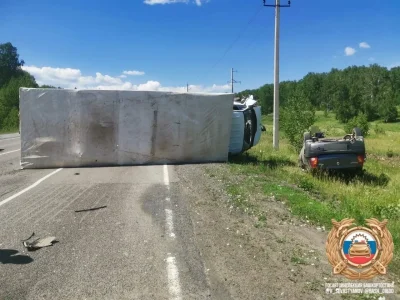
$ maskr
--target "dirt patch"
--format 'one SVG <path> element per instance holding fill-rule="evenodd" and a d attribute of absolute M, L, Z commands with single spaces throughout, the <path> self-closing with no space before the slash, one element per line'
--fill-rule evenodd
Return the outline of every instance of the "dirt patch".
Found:
<path fill-rule="evenodd" d="M 180 179 L 180 187 L 189 204 L 197 245 L 205 262 L 207 276 L 209 277 L 212 294 L 212 299 L 311 299 L 342 299 L 341 296 L 325 295 L 325 282 L 351 282 L 345 279 L 331 275 L 332 269 L 325 255 L 325 243 L 328 232 L 310 225 L 305 221 L 294 218 L 286 205 L 272 197 L 268 197 L 256 192 L 250 196 L 258 202 L 263 213 L 263 218 L 260 225 L 260 219 L 235 209 L 226 190 L 223 176 L 234 176 L 229 173 L 229 165 L 176 166 L 175 169 Z M 390 278 L 375 278 L 374 282 L 392 282 Z M 394 295 L 384 299 L 398 299 Z M 206 171 L 212 169 L 212 176 Z M 230 178 L 233 182 L 237 178 Z M 237 179 L 238 185 L 242 182 Z M 400 282 L 396 281 L 398 288 Z"/>

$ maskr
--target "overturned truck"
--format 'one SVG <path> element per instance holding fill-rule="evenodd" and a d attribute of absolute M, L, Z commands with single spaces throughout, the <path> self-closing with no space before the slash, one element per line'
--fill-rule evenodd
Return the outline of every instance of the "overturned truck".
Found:
<path fill-rule="evenodd" d="M 237 154 L 247 150 L 259 142 L 261 130 L 261 109 L 251 97 L 243 103 L 234 103 L 234 94 L 179 93 L 148 91 L 103 90 L 84 90 L 20 88 L 20 99 L 21 168 L 30 168 L 87 167 L 177 163 L 227 162 L 229 153 Z"/>
<path fill-rule="evenodd" d="M 261 136 L 261 132 L 266 130 L 262 124 L 261 105 L 260 107 L 251 94 L 250 96 L 242 101 L 234 101 L 232 120 L 232 125 L 229 148 L 229 154 L 236 155 L 246 151 L 255 146 L 259 143 Z"/>

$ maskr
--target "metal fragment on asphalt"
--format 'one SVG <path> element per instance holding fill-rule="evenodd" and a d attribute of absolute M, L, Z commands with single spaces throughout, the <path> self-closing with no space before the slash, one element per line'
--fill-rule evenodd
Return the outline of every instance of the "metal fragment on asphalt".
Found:
<path fill-rule="evenodd" d="M 25 248 L 29 251 L 33 251 L 46 247 L 51 246 L 56 242 L 56 238 L 51 236 L 50 237 L 40 238 L 31 242 L 25 241 L 23 241 L 23 244 Z"/>
<path fill-rule="evenodd" d="M 75 212 L 81 212 L 92 211 L 97 210 L 108 207 L 106 206 L 99 206 L 101 207 L 89 208 L 90 209 L 75 210 Z"/>

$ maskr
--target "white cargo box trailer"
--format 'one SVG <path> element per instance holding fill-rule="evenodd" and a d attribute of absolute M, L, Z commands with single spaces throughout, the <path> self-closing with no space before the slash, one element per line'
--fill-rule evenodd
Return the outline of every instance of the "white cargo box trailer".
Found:
<path fill-rule="evenodd" d="M 226 162 L 229 154 L 237 154 L 250 148 L 258 142 L 261 130 L 260 123 L 261 113 L 258 107 L 254 107 L 254 101 L 247 101 L 244 107 L 232 107 L 234 94 L 217 94 L 183 93 L 110 90 L 84 90 L 20 88 L 20 99 L 21 168 L 46 168 L 69 167 L 186 163 Z"/>

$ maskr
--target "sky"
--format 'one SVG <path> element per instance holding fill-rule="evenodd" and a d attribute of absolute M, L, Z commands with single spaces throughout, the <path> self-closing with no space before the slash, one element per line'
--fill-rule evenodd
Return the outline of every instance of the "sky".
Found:
<path fill-rule="evenodd" d="M 257 88 L 266 83 L 273 83 L 274 69 L 274 7 L 263 7 L 263 0 L 120 0 L 116 1 L 90 0 L 36 0 L 0 0 L 0 43 L 11 42 L 25 62 L 24 69 L 33 75 L 39 84 L 48 84 L 65 88 L 152 90 L 184 92 L 188 83 L 191 92 L 230 92 L 231 67 L 235 69 L 234 79 L 241 82 L 234 85 L 234 92 Z M 398 30 L 400 23 L 400 0 L 338 0 L 334 1 L 318 0 L 291 0 L 291 7 L 280 8 L 280 80 L 299 80 L 309 72 L 328 72 L 333 68 L 343 69 L 348 66 L 376 63 L 389 68 L 400 65 L 400 40 Z M 276 0 L 266 0 L 266 4 L 274 4 Z M 281 4 L 287 4 L 287 0 L 281 0 Z"/>

